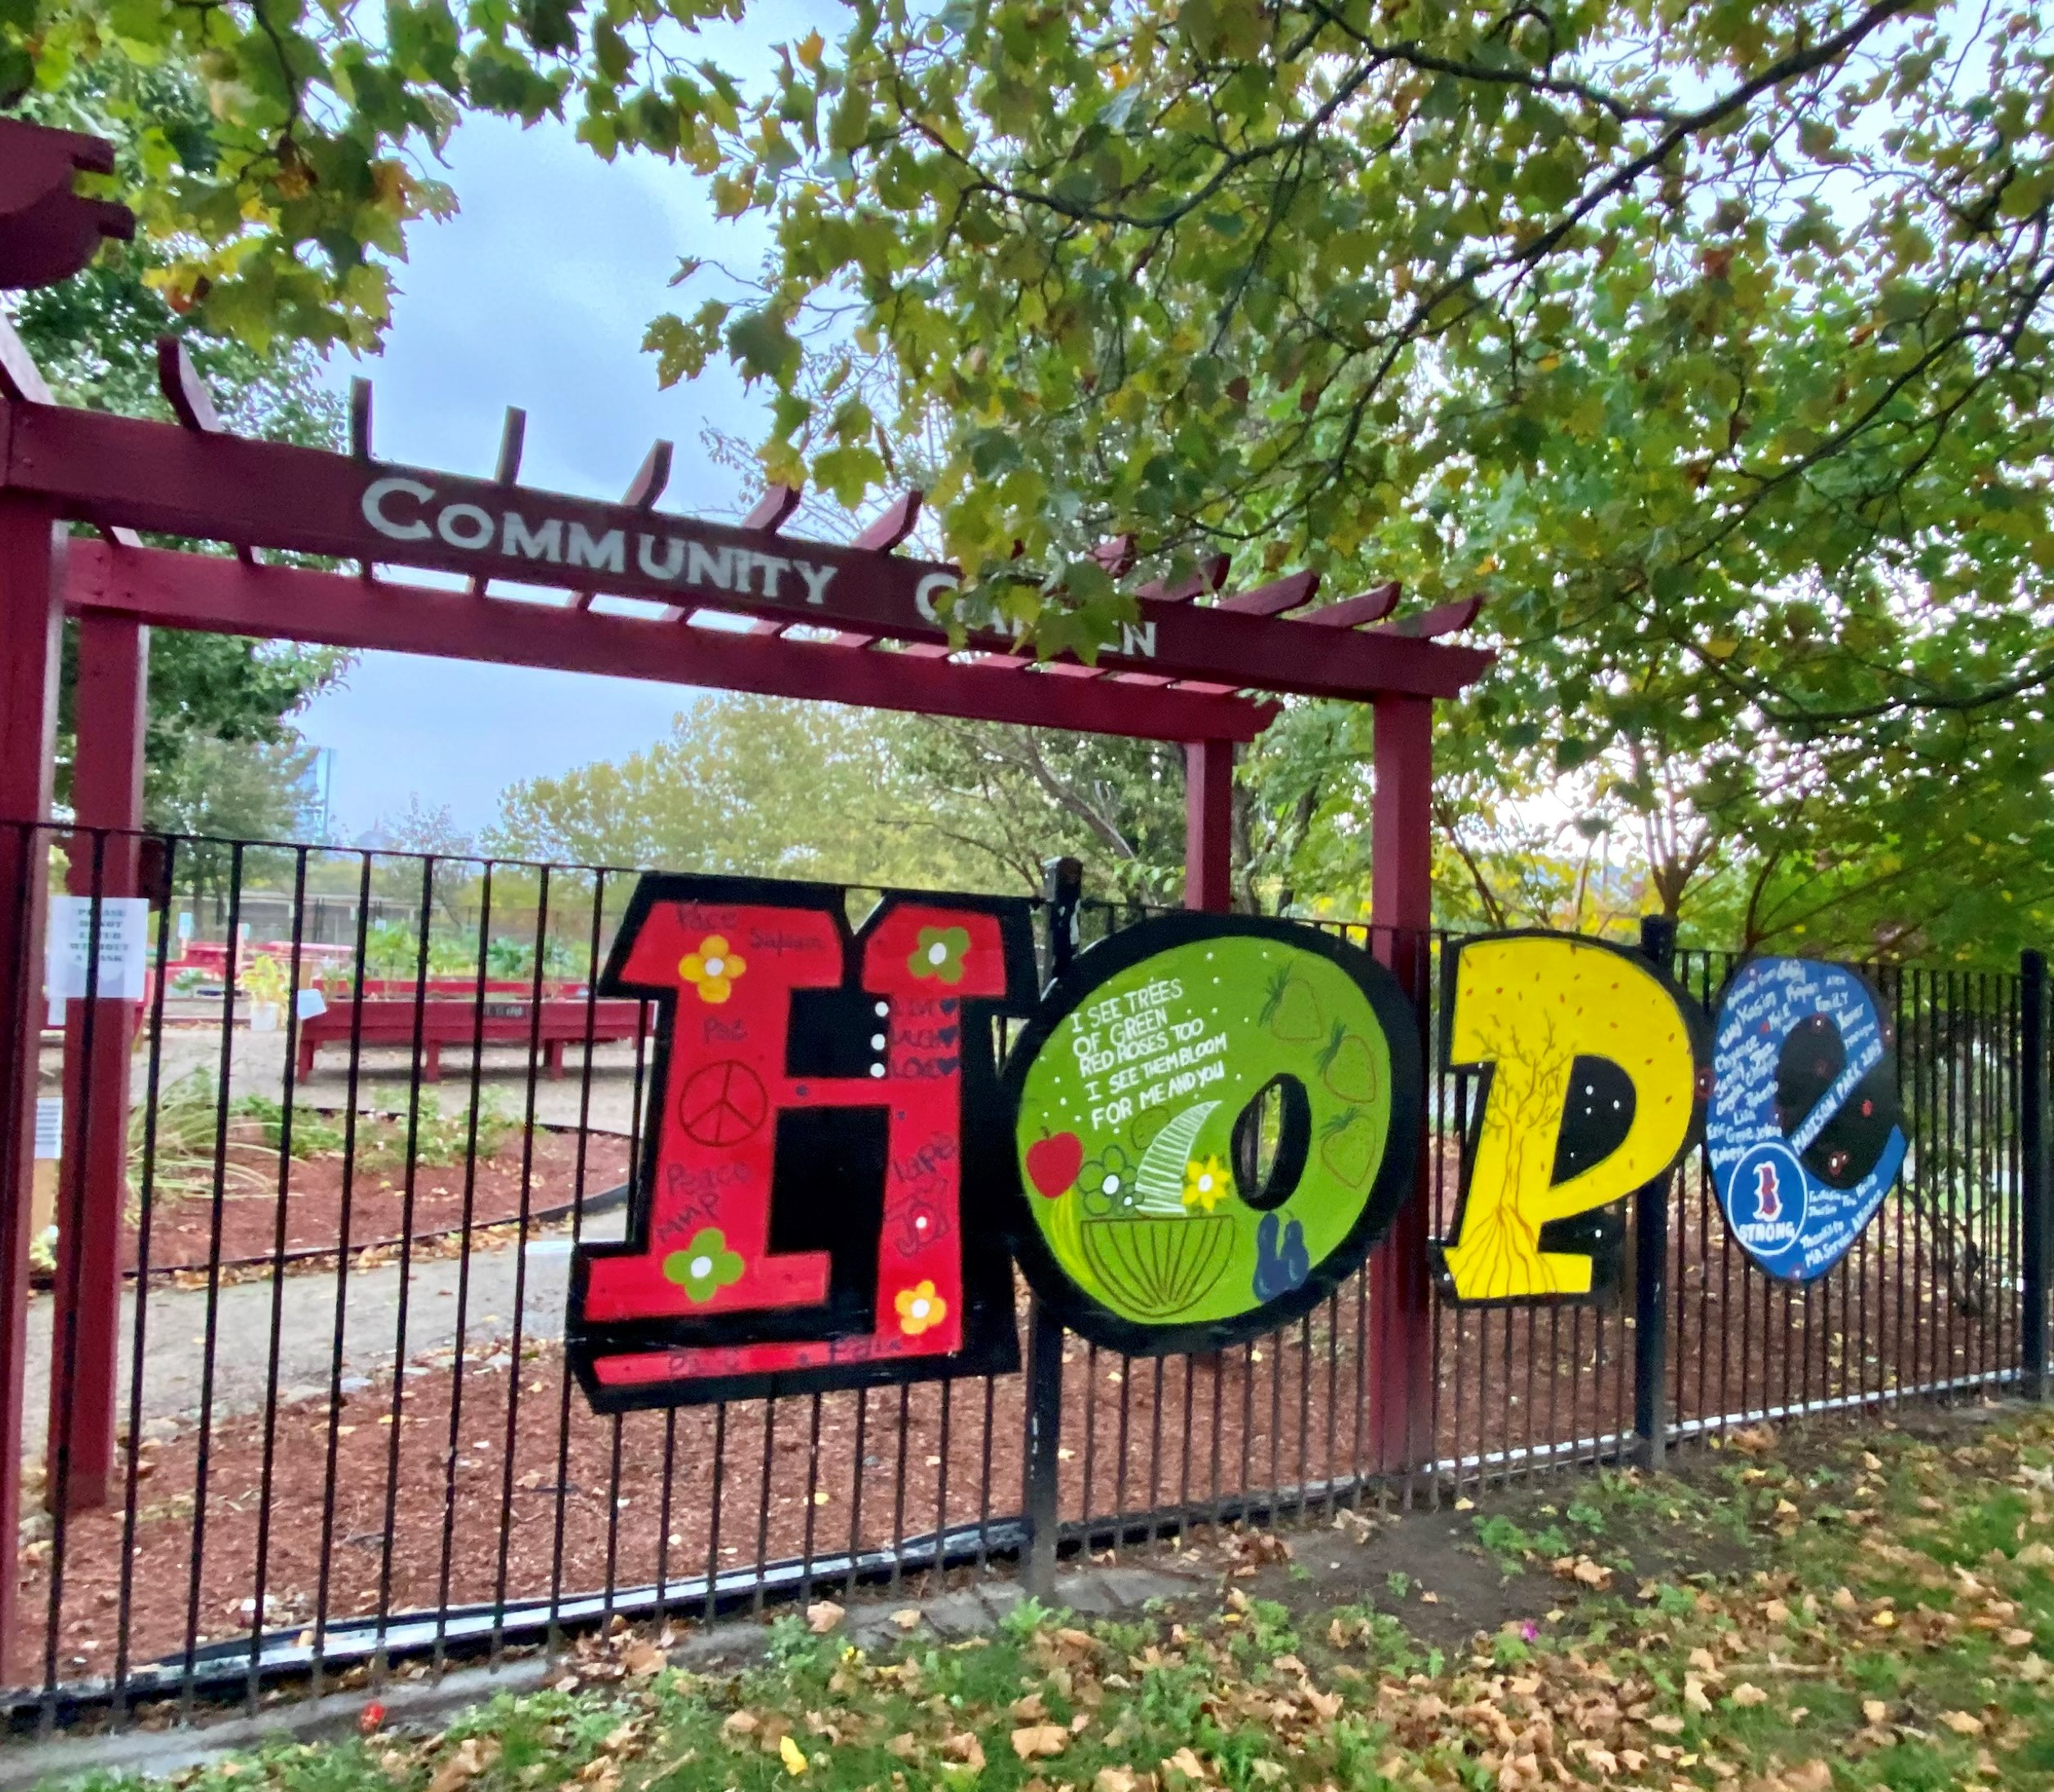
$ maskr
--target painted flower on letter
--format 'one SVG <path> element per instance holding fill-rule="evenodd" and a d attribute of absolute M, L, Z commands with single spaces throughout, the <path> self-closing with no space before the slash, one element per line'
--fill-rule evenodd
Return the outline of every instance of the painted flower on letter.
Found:
<path fill-rule="evenodd" d="M 1183 1205 L 1188 1209 L 1209 1213 L 1228 1191 L 1228 1178 L 1225 1166 L 1220 1158 L 1214 1156 L 1187 1162 L 1182 1197 Z"/>
<path fill-rule="evenodd" d="M 666 1279 L 684 1288 L 688 1298 L 697 1305 L 709 1301 L 720 1289 L 735 1284 L 745 1272 L 742 1256 L 727 1248 L 723 1230 L 708 1226 L 696 1233 L 684 1249 L 669 1253 L 661 1267 Z"/>
<path fill-rule="evenodd" d="M 731 951 L 724 937 L 715 934 L 703 938 L 697 950 L 685 956 L 679 963 L 679 974 L 684 980 L 695 987 L 702 1002 L 717 1005 L 729 1001 L 734 981 L 743 974 L 747 967 L 742 957 Z"/>
<path fill-rule="evenodd" d="M 936 979 L 951 986 L 961 981 L 964 973 L 964 956 L 971 944 L 968 930 L 961 927 L 922 928 L 918 931 L 916 948 L 907 961 L 909 974 L 918 979 Z"/>
<path fill-rule="evenodd" d="M 931 1279 L 924 1279 L 910 1288 L 900 1290 L 894 1299 L 901 1331 L 907 1337 L 917 1337 L 946 1319 L 949 1305 L 937 1292 Z"/>

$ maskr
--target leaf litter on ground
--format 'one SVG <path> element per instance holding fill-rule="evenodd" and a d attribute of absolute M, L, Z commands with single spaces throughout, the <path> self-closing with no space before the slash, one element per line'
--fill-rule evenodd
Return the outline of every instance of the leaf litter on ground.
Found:
<path fill-rule="evenodd" d="M 1343 1604 L 1289 1582 L 1290 1552 L 1227 1534 L 1185 1552 L 1217 1572 L 1219 1599 L 1088 1624 L 1025 1602 L 990 1636 L 951 1642 L 916 1624 L 874 1652 L 847 1640 L 842 1606 L 826 1599 L 769 1624 L 763 1657 L 740 1668 L 692 1673 L 668 1663 L 674 1635 L 621 1626 L 577 1643 L 548 1689 L 478 1707 L 439 1734 L 285 1745 L 180 1775 L 189 1792 L 776 1792 L 800 1781 L 827 1792 L 1366 1792 L 1596 1785 L 1654 1791 L 1820 1792 L 1850 1788 L 2054 1787 L 2054 1713 L 2045 1696 L 2054 1628 L 2054 1420 L 2020 1409 L 1957 1440 L 1889 1429 L 1802 1440 L 1754 1428 L 1676 1478 L 1611 1472 L 1577 1485 L 1587 1521 L 1634 1540 L 1719 1539 L 1733 1558 L 1718 1570 L 1645 1573 L 1587 1537 L 1559 1553 L 1521 1547 L 1501 1523 L 1489 1552 L 1532 1579 L 1547 1615 L 1473 1635 L 1464 1647 L 1429 1647 L 1369 1597 Z M 1256 1566 L 1297 1602 L 1262 1597 Z"/>

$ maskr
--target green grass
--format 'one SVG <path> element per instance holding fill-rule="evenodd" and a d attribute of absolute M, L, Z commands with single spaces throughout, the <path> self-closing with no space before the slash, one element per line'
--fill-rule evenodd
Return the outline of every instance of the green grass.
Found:
<path fill-rule="evenodd" d="M 989 1637 L 948 1644 L 921 1630 L 872 1655 L 787 1614 L 765 1627 L 762 1653 L 742 1671 L 695 1677 L 628 1633 L 590 1646 L 574 1664 L 585 1684 L 482 1706 L 440 1734 L 284 1748 L 185 1776 L 204 1792 L 265 1786 L 321 1792 L 1370 1792 L 1571 1784 L 1657 1789 L 1729 1786 L 1739 1792 L 2054 1785 L 2054 1422 L 2033 1413 L 1958 1432 L 1944 1445 L 1875 1429 L 1779 1459 L 1763 1440 L 1697 1459 L 1686 1480 L 1617 1473 L 1557 1485 L 1560 1504 L 1476 1515 L 1477 1540 L 1510 1576 L 1536 1576 L 1536 1616 L 1442 1654 L 1370 1602 L 1325 1606 L 1280 1573 L 1289 1606 L 1229 1579 L 1217 1607 L 1138 1613 L 1092 1626 L 1026 1603 Z M 1564 1557 L 1623 1563 L 1603 1591 L 1556 1580 Z M 1722 1570 L 1693 1569 L 1690 1548 L 1715 1546 Z M 1659 1550 L 1671 1566 L 1654 1578 L 1632 1570 Z"/>

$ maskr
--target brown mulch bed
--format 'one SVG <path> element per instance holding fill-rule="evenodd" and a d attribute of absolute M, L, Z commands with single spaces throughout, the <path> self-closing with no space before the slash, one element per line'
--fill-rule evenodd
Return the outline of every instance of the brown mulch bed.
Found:
<path fill-rule="evenodd" d="M 646 1584 L 808 1554 L 821 1557 L 1020 1510 L 1025 1387 L 1020 1377 L 600 1418 L 564 1383 L 557 1347 L 526 1345 L 516 1374 L 507 1342 L 496 1337 L 361 1385 L 333 1411 L 324 1399 L 216 1425 L 207 1440 L 195 1641 L 245 1633 L 262 1597 L 268 1626 L 297 1636 L 324 1608 L 332 1620 Z M 1734 1413 L 1788 1400 L 1886 1397 L 1895 1389 L 1987 1371 L 2007 1360 L 2016 1334 L 2001 1246 L 1975 1279 L 1902 1199 L 1833 1275 L 1802 1292 L 1769 1288 L 1696 1207 L 1694 1186 L 1680 1196 L 1672 1238 L 1669 1386 L 1682 1414 Z M 1181 1507 L 1196 1519 L 1222 1495 L 1350 1476 L 1374 1466 L 1366 1420 L 1376 1376 L 1362 1276 L 1299 1326 L 1213 1358 L 1131 1360 L 1066 1339 L 1060 1508 L 1064 1518 Z M 1471 1490 L 1531 1467 L 1500 1453 L 1567 1443 L 1560 1461 L 1590 1457 L 1590 1440 L 1631 1429 L 1635 1336 L 1629 1313 L 1569 1307 L 1436 1310 L 1433 1390 L 1420 1436 L 1443 1458 L 1470 1458 L 1452 1480 Z M 130 1593 L 131 1661 L 173 1655 L 186 1645 L 202 1452 L 192 1434 L 144 1446 Z M 65 1530 L 58 1676 L 103 1674 L 113 1664 L 124 1546 L 119 1511 L 74 1518 Z M 21 1611 L 34 1650 L 46 1620 L 52 1539 L 46 1532 L 26 1552 Z M 607 1185 L 589 1157 L 587 1190 Z"/>
<path fill-rule="evenodd" d="M 510 1129 L 489 1157 L 481 1151 L 475 1163 L 415 1163 L 410 1214 L 404 1157 L 359 1152 L 351 1183 L 347 1241 L 343 1236 L 344 1157 L 339 1151 L 285 1162 L 283 1248 L 289 1252 L 334 1251 L 344 1243 L 358 1248 L 462 1226 L 468 1206 L 474 1227 L 514 1220 L 525 1210 L 531 1215 L 568 1206 L 581 1189 L 587 1199 L 621 1183 L 628 1174 L 629 1141 L 618 1135 L 590 1131 L 585 1135 L 581 1177 L 578 1134 L 571 1129 L 536 1128 L 531 1158 L 525 1160 L 521 1131 Z M 272 1257 L 280 1241 L 280 1153 L 264 1145 L 254 1123 L 235 1122 L 231 1127 L 232 1173 L 226 1181 L 220 1207 L 220 1257 L 226 1262 Z M 150 1262 L 152 1271 L 204 1272 L 211 1250 L 215 1208 L 211 1186 L 191 1192 L 155 1196 L 150 1216 Z M 132 1271 L 139 1262 L 141 1203 L 133 1203 L 123 1227 L 123 1269 Z"/>

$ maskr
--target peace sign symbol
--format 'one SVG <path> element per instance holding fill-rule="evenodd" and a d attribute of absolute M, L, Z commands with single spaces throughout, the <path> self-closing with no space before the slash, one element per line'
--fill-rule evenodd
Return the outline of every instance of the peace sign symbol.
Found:
<path fill-rule="evenodd" d="M 769 1102 L 763 1083 L 751 1068 L 738 1060 L 721 1060 L 701 1068 L 688 1078 L 679 1096 L 679 1119 L 687 1136 L 698 1144 L 718 1147 L 732 1146 L 747 1139 L 761 1127 L 768 1115 Z"/>

